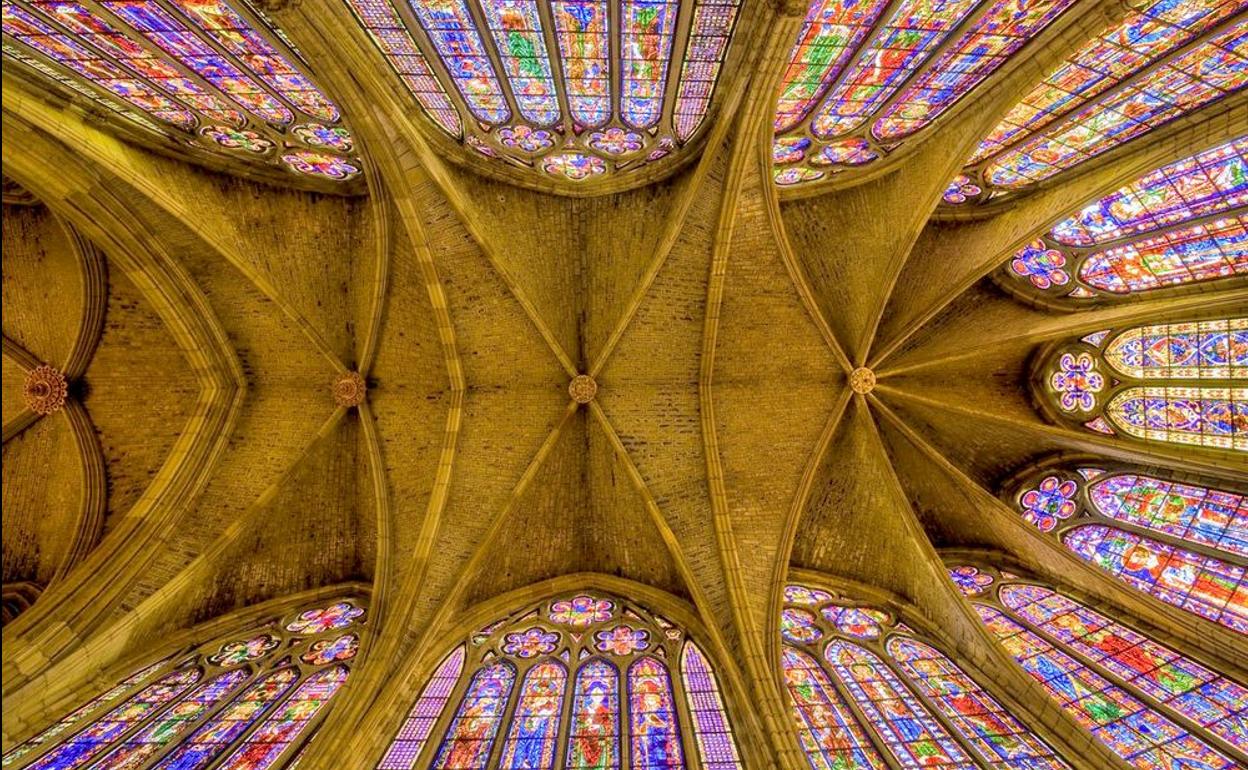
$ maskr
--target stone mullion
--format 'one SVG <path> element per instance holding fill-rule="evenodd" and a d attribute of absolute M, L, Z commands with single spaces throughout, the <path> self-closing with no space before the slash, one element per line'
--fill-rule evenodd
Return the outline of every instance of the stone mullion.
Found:
<path fill-rule="evenodd" d="M 130 76 L 142 82 L 181 108 L 194 113 L 202 123 L 204 119 L 198 108 L 187 105 L 181 97 L 152 82 L 145 76 L 118 61 L 115 57 L 106 54 L 87 38 L 76 33 L 65 31 L 60 23 L 23 3 L 23 8 L 60 34 L 65 34 L 104 60 L 114 64 Z M 151 114 L 147 110 L 108 90 L 99 83 L 84 76 L 69 68 L 65 64 L 34 49 L 15 38 L 8 38 L 5 43 L 21 46 L 27 54 L 62 71 L 70 78 L 92 88 L 108 99 L 135 110 L 161 127 L 182 135 L 183 130 Z M 179 71 L 182 76 L 194 82 L 209 93 L 216 94 L 219 90 L 137 32 L 125 36 L 157 59 Z M 130 27 L 107 11 L 98 6 L 94 0 L 80 0 L 88 11 L 102 18 L 124 34 Z M 252 114 L 244 107 L 236 103 L 227 96 L 225 100 L 245 114 Z"/>
<path fill-rule="evenodd" d="M 606 119 L 599 127 L 604 127 L 614 122 L 626 126 L 623 117 L 623 78 L 624 62 L 622 58 L 623 48 L 622 1 L 607 0 L 608 17 L 607 32 L 608 53 L 607 60 L 609 71 L 610 88 L 608 93 L 609 111 Z"/>
<path fill-rule="evenodd" d="M 178 8 L 174 7 L 171 0 L 148 0 L 158 4 L 171 16 L 179 21 L 195 36 L 216 53 L 232 63 L 251 80 L 291 112 L 291 126 L 300 121 L 298 117 L 310 118 L 286 99 L 282 94 L 263 77 L 225 48 L 210 32 L 200 27 L 199 23 Z M 253 114 L 254 119 L 267 126 L 270 122 Z M 213 86 L 213 91 L 219 91 L 229 99 L 229 94 Z M 136 32 L 136 37 L 146 43 L 146 37 Z M 97 3 L 101 0 L 81 0 L 86 3 Z M 248 108 L 239 105 L 240 109 L 249 113 Z M 278 46 L 275 50 L 280 50 L 282 46 Z"/>
<path fill-rule="evenodd" d="M 976 168 L 987 168 L 1003 155 L 1013 151 L 1022 145 L 1066 123 L 1068 119 L 1083 109 L 1105 102 L 1112 96 L 1137 86 L 1158 71 L 1239 24 L 1238 14 L 1233 14 L 1217 25 L 1166 55 L 1154 61 L 1078 106 L 1069 109 L 1061 113 L 1042 127 L 1028 132 L 994 152 L 991 156 L 976 164 Z M 1080 163 L 1054 175 L 1055 178 L 1075 169 Z M 1217 89 L 1223 91 L 1224 98 L 1233 95 L 1222 89 Z M 1134 138 L 1140 139 L 1147 135 L 1150 131 Z M 1204 106 L 1215 106 L 1217 100 Z M 1095 161 L 1091 157 L 1083 163 Z"/>
<path fill-rule="evenodd" d="M 653 127 L 657 129 L 660 136 L 669 132 L 675 141 L 676 132 L 674 117 L 674 108 L 679 95 L 681 77 L 689 40 L 693 37 L 693 24 L 695 11 L 705 4 L 700 0 L 694 2 L 681 2 L 676 5 L 677 15 L 669 53 L 663 99 L 658 119 Z M 729 47 L 725 46 L 724 54 L 725 58 Z M 711 107 L 708 101 L 708 112 Z M 733 38 L 729 38 L 729 46 Z"/>
<path fill-rule="evenodd" d="M 1126 692 L 1140 702 L 1145 708 L 1165 716 L 1175 722 L 1194 737 L 1209 744 L 1238 761 L 1248 763 L 1248 757 L 1224 740 L 1167 705 L 1145 693 L 1135 685 L 1125 680 L 1069 645 L 1052 636 L 1049 632 L 1021 616 L 997 597 L 994 603 L 999 611 L 1058 650 L 1077 661 L 1087 669 Z"/>
<path fill-rule="evenodd" d="M 1075 245 L 1065 244 L 1048 233 L 1042 237 L 1048 247 L 1065 251 L 1071 255 L 1074 261 L 1081 264 L 1082 260 L 1090 255 L 1123 246 L 1131 245 L 1140 241 L 1168 235 L 1180 230 L 1212 224 L 1219 220 L 1238 217 L 1248 217 L 1248 206 L 1237 206 L 1226 210 L 1181 220 L 1150 230 L 1129 233 L 1117 238 L 1090 245 Z M 1169 288 L 1177 287 L 1163 286 L 1148 291 L 1164 291 Z"/>
<path fill-rule="evenodd" d="M 851 717 L 890 770 L 905 770 L 900 761 L 893 753 L 880 733 L 888 728 L 883 725 L 876 725 L 868 719 L 846 685 L 835 672 L 831 671 L 824 657 L 824 649 L 820 649 L 813 654 L 807 651 L 824 673 L 836 694 L 850 712 Z M 822 647 L 826 649 L 826 643 Z"/>
<path fill-rule="evenodd" d="M 162 666 L 160 671 L 153 673 L 128 688 L 115 698 L 100 704 L 93 710 L 80 716 L 73 725 L 23 756 L 21 760 L 26 766 L 63 744 L 148 687 L 174 672 L 190 667 L 185 659 L 174 664 Z M 69 714 L 56 718 L 20 742 L 16 742 L 5 751 L 6 755 L 56 725 Z M 99 693 L 72 707 L 69 713 L 84 706 L 103 693 Z M 105 687 L 104 692 L 111 688 Z M 203 666 L 197 662 L 196 666 Z"/>

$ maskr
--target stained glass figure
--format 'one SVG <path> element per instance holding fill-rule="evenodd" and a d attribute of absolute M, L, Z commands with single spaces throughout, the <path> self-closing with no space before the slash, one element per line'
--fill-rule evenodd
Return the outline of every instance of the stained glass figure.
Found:
<path fill-rule="evenodd" d="M 742 766 L 715 675 L 710 662 L 695 643 L 691 641 L 683 645 L 681 660 L 681 676 L 687 700 L 687 706 L 693 722 L 694 733 L 705 770 L 739 770 Z"/>
<path fill-rule="evenodd" d="M 1203 544 L 1232 555 L 1248 558 L 1248 502 L 1243 495 L 1190 484 L 1171 482 L 1143 474 L 1114 474 L 1096 481 L 1088 487 L 1089 498 L 1097 513 L 1107 518 L 1137 526 L 1193 543 Z"/>
<path fill-rule="evenodd" d="M 887 644 L 887 650 L 911 683 L 948 719 L 982 759 L 1001 769 L 1024 767 L 1033 770 L 1055 770 L 1069 767 L 947 656 L 925 643 L 905 637 L 895 637 Z M 974 567 L 960 567 L 953 570 L 975 570 L 976 577 L 993 578 Z"/>
<path fill-rule="evenodd" d="M 1172 0 L 1154 0 L 1137 6 L 1122 21 L 1108 26 L 1023 97 L 983 141 L 971 159 L 968 173 L 1001 190 L 1015 190 L 1051 177 L 1143 135 L 1182 116 L 1223 99 L 1248 85 L 1248 70 L 1242 56 L 1242 29 L 1223 23 L 1247 7 L 1243 2 L 1187 3 Z"/>
<path fill-rule="evenodd" d="M 48 728 L 22 743 L 3 755 L 3 766 L 7 767 L 72 728 L 87 716 L 119 698 L 133 688 L 144 683 L 165 665 L 166 660 L 162 660 L 147 667 L 132 675 L 114 687 L 87 702 Z"/>
<path fill-rule="evenodd" d="M 267 770 L 290 761 L 290 748 L 309 734 L 347 676 L 349 664 L 360 644 L 358 634 L 333 635 L 365 613 L 364 603 L 346 599 L 333 605 L 307 608 L 289 618 L 269 618 L 260 625 L 263 631 L 235 639 L 210 641 L 191 651 L 183 650 L 143 669 L 4 756 L 4 764 L 44 770 L 136 770 L 141 767 L 165 770 L 203 770 L 209 767 Z M 304 644 L 300 658 L 272 654 L 275 650 Z"/>
<path fill-rule="evenodd" d="M 3 9 L 6 67 L 13 61 L 54 90 L 72 99 L 84 98 L 157 132 L 170 148 L 191 149 L 196 156 L 230 154 L 245 163 L 311 173 L 291 163 L 280 164 L 276 147 L 290 145 L 295 154 L 315 147 L 323 151 L 350 153 L 354 147 L 349 130 L 341 124 L 339 110 L 310 79 L 282 36 L 244 3 L 235 4 L 228 0 L 102 0 L 98 4 L 67 0 L 7 0 Z M 350 166 L 358 173 L 358 161 L 332 154 L 333 163 Z M 339 181 L 355 174 L 321 175 Z"/>
<path fill-rule="evenodd" d="M 1248 317 L 1142 326 L 1120 330 L 1090 342 L 1086 339 L 1059 346 L 1043 363 L 1048 398 L 1060 413 L 1101 432 L 1113 431 L 1137 439 L 1248 451 L 1248 388 L 1233 385 L 1248 379 Z M 1106 381 L 1106 373 L 1114 375 L 1112 385 Z"/>
<path fill-rule="evenodd" d="M 1233 760 L 1182 728 L 1169 718 L 1103 677 L 992 606 L 976 603 L 975 608 L 990 631 L 1030 676 L 1042 685 L 1052 698 L 1112 751 L 1140 770 L 1155 770 L 1159 767 L 1175 770 L 1191 767 L 1226 769 L 1237 767 Z"/>
<path fill-rule="evenodd" d="M 557 735 L 567 676 L 565 667 L 557 661 L 545 661 L 530 669 L 526 674 L 521 687 L 515 714 L 512 719 L 501 757 L 501 767 L 507 770 L 550 770 L 554 766 Z"/>
<path fill-rule="evenodd" d="M 319 670 L 307 678 L 283 704 L 252 733 L 242 743 L 222 764 L 221 768 L 236 768 L 248 770 L 268 770 L 275 767 L 293 742 L 297 740 L 346 680 L 349 671 L 343 665 Z"/>
<path fill-rule="evenodd" d="M 100 756 L 121 735 L 176 700 L 203 676 L 199 668 L 190 668 L 171 673 L 140 691 L 81 731 L 27 766 L 35 770 L 58 770 L 82 767 Z"/>
<path fill-rule="evenodd" d="M 904 767 L 944 767 L 975 768 L 974 764 L 948 732 L 940 725 L 878 657 L 856 645 L 845 641 L 835 641 L 826 646 L 825 657 L 832 670 L 846 687 L 871 726 Z"/>
<path fill-rule="evenodd" d="M 1175 547 L 1136 534 L 1098 525 L 1085 525 L 1068 530 L 1062 540 L 1071 551 L 1119 579 L 1163 601 L 1202 616 L 1248 635 L 1248 593 L 1245 589 L 1245 568 Z"/>
<path fill-rule="evenodd" d="M 778 138 L 795 142 L 776 164 L 775 182 L 783 186 L 801 185 L 880 159 L 901 141 L 919 132 L 975 88 L 1074 3 L 1070 0 L 1042 0 L 1025 4 L 1006 0 L 907 0 L 892 4 L 879 0 L 812 0 L 783 76 L 774 125 Z M 979 187 L 968 179 L 948 196 L 979 195 Z"/>
<path fill-rule="evenodd" d="M 1241 750 L 1248 750 L 1248 689 L 1080 604 L 1045 587 L 1028 584 L 1002 586 L 999 595 L 1001 602 L 1032 627 L 1045 633 L 1063 645 L 1065 649 L 1106 670 L 1125 683 L 1133 686 Z"/>
<path fill-rule="evenodd" d="M 712 664 L 683 627 L 641 606 L 615 596 L 579 592 L 521 609 L 465 635 L 463 642 L 442 662 L 407 717 L 376 770 L 410 770 L 422 761 L 435 769 L 501 767 L 507 770 L 549 770 L 555 768 L 608 770 L 621 767 L 669 769 L 692 767 L 695 748 L 706 770 L 735 770 L 740 767 L 737 748 Z M 459 706 L 440 737 L 430 741 L 453 693 L 461 693 Z M 682 700 L 689 706 L 689 720 L 677 716 Z"/>
<path fill-rule="evenodd" d="M 275 703 L 287 693 L 298 677 L 298 673 L 294 668 L 282 668 L 251 685 L 225 709 L 219 712 L 202 726 L 175 750 L 154 766 L 153 770 L 200 770 L 208 765 L 247 730 Z"/>
<path fill-rule="evenodd" d="M 1182 484 L 1134 472 L 1078 467 L 1037 473 L 1038 481 L 1024 482 L 1015 498 L 1023 519 L 1043 532 L 1051 533 L 1070 550 L 1130 585 L 1167 602 L 1236 629 L 1248 629 L 1248 608 L 1236 594 L 1243 582 L 1243 558 L 1247 550 L 1248 512 L 1243 496 L 1193 484 Z M 1192 544 L 1209 550 L 1200 555 L 1188 549 Z"/>
<path fill-rule="evenodd" d="M 244 669 L 236 669 L 220 675 L 199 687 L 173 707 L 165 711 L 161 716 L 127 738 L 123 742 L 92 765 L 93 768 L 112 770 L 137 767 L 183 737 L 192 725 L 226 698 L 248 677 L 250 672 Z"/>
<path fill-rule="evenodd" d="M 802 605 L 818 610 L 810 619 L 815 631 L 807 642 L 796 641 L 783 647 L 783 667 L 799 731 L 799 740 L 815 770 L 886 766 L 866 737 L 870 731 L 900 767 L 981 768 L 975 756 L 997 770 L 1019 767 L 1050 770 L 1069 766 L 949 658 L 930 645 L 916 639 L 917 633 L 885 611 L 869 607 L 852 607 L 835 604 L 830 593 L 795 584 L 784 594 L 803 601 Z M 968 595 L 981 595 L 996 582 L 994 573 L 966 565 L 950 570 Z M 843 690 L 862 717 L 861 725 L 839 693 Z M 822 658 L 824 665 L 802 647 Z"/>
<path fill-rule="evenodd" d="M 620 767 L 620 728 L 619 721 L 620 703 L 618 670 L 605 660 L 593 658 L 582 665 L 577 672 L 565 767 L 570 769 L 599 768 L 606 770 Z"/>
<path fill-rule="evenodd" d="M 498 661 L 475 672 L 442 743 L 441 748 L 432 767 L 447 770 L 485 770 L 495 739 L 498 734 L 516 676 L 515 668 L 507 661 Z"/>
<path fill-rule="evenodd" d="M 631 750 L 631 768 L 681 769 L 685 766 L 670 677 L 666 665 L 654 658 L 646 656 L 638 659 L 629 666 L 627 675 Z"/>
<path fill-rule="evenodd" d="M 464 645 L 460 645 L 443 659 L 423 690 L 378 766 L 378 770 L 411 770 L 429 738 L 434 726 L 442 714 L 464 667 L 466 649 Z"/>
<path fill-rule="evenodd" d="M 592 183 L 660 161 L 695 137 L 710 111 L 739 10 L 739 0 L 689 0 L 693 12 L 683 11 L 679 0 L 624 0 L 610 9 L 606 0 L 442 0 L 406 3 L 413 17 L 411 25 L 393 0 L 348 0 L 357 20 L 427 114 L 449 135 L 487 158 L 501 161 L 496 168 L 520 168 L 567 183 Z"/>
<path fill-rule="evenodd" d="M 782 663 L 786 684 L 793 706 L 800 742 L 814 770 L 840 770 L 851 767 L 884 770 L 887 766 L 873 746 L 819 664 L 809 655 L 786 645 L 782 653 Z"/>

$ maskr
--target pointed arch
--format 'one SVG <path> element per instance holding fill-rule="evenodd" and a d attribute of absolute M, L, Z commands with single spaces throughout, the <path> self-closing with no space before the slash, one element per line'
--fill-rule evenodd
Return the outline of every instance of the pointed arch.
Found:
<path fill-rule="evenodd" d="M 1248 452 L 1248 318 L 1230 318 L 1107 329 L 1054 345 L 1041 354 L 1032 380 L 1045 411 L 1060 421 L 1095 431 L 1140 440 Z"/>
<path fill-rule="evenodd" d="M 355 598 L 315 606 L 281 617 L 262 617 L 252 621 L 252 635 L 216 640 L 186 648 L 147 666 L 3 755 L 4 767 L 44 770 L 87 767 L 146 767 L 197 770 L 220 760 L 230 752 L 226 765 L 246 761 L 249 767 L 264 770 L 292 758 L 292 749 L 307 739 L 323 719 L 323 712 L 346 679 L 358 651 L 359 635 L 342 632 L 362 622 L 367 605 Z"/>
<path fill-rule="evenodd" d="M 950 571 L 983 576 L 973 590 L 962 580 L 955 580 L 990 632 L 1059 705 L 1088 727 L 1094 736 L 1130 764 L 1140 768 L 1199 766 L 1217 768 L 1239 767 L 1247 756 L 1248 732 L 1243 727 L 1248 688 L 1062 592 L 992 566 L 954 565 Z"/>
<path fill-rule="evenodd" d="M 806 620 L 795 626 L 791 620 L 781 631 L 786 641 L 782 662 L 799 727 L 799 737 L 814 770 L 851 766 L 874 767 L 1025 767 L 1048 770 L 1069 770 L 1065 761 L 950 658 L 887 611 L 848 600 L 832 591 L 797 584 L 785 587 L 786 610 L 803 613 Z"/>
<path fill-rule="evenodd" d="M 437 667 L 378 764 L 378 770 L 409 770 L 425 763 L 434 768 L 616 768 L 624 766 L 668 770 L 695 766 L 694 753 L 705 770 L 730 770 L 741 767 L 736 741 L 712 663 L 682 626 L 644 606 L 613 594 L 584 591 L 555 595 L 468 630 Z"/>

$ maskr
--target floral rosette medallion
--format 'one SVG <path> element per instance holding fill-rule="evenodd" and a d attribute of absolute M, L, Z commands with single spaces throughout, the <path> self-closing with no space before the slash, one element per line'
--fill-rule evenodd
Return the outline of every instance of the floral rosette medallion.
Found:
<path fill-rule="evenodd" d="M 352 624 L 356 619 L 364 614 L 364 610 L 348 602 L 338 602 L 328 607 L 306 611 L 300 614 L 297 619 L 286 626 L 286 630 L 301 634 L 314 634 L 332 630 L 342 629 Z"/>
<path fill-rule="evenodd" d="M 1043 532 L 1049 532 L 1057 525 L 1058 521 L 1070 518 L 1077 511 L 1077 504 L 1074 498 L 1078 488 L 1075 481 L 1068 479 L 1060 479 L 1056 476 L 1045 476 L 1037 486 L 1024 492 L 1020 498 L 1024 519 Z"/>
<path fill-rule="evenodd" d="M 228 667 L 237 665 L 260 658 L 272 651 L 279 645 L 279 638 L 269 634 L 262 634 L 246 640 L 235 641 L 224 644 L 218 652 L 209 658 L 210 662 L 220 666 Z"/>
<path fill-rule="evenodd" d="M 348 634 L 332 640 L 324 639 L 316 642 L 299 658 L 305 663 L 313 665 L 323 665 L 352 659 L 357 654 L 359 646 L 359 637 L 354 634 Z"/>
<path fill-rule="evenodd" d="M 974 566 L 964 565 L 949 570 L 949 575 L 964 596 L 979 596 L 990 586 L 994 583 L 994 578 L 989 574 L 984 573 Z"/>
<path fill-rule="evenodd" d="M 503 651 L 508 654 L 517 656 L 524 659 L 553 653 L 557 646 L 560 636 L 557 632 L 549 631 L 539 627 L 532 627 L 524 631 L 506 634 L 504 638 Z"/>
<path fill-rule="evenodd" d="M 579 595 L 567 600 L 562 600 L 552 603 L 550 610 L 550 618 L 552 622 L 577 628 L 585 628 L 596 623 L 608 621 L 613 617 L 615 606 L 613 602 L 605 599 L 600 599 L 587 595 Z"/>
<path fill-rule="evenodd" d="M 1105 388 L 1105 379 L 1096 369 L 1096 362 L 1092 355 L 1086 352 L 1076 353 L 1067 352 L 1059 357 L 1057 371 L 1053 372 L 1050 379 L 1051 386 L 1059 395 L 1059 402 L 1062 409 L 1068 412 L 1083 411 L 1088 413 L 1096 407 L 1096 395 Z"/>
<path fill-rule="evenodd" d="M 643 629 L 634 629 L 627 625 L 621 625 L 608 630 L 600 631 L 595 635 L 596 641 L 596 647 L 599 651 L 622 656 L 647 649 L 649 645 L 649 632 Z"/>
<path fill-rule="evenodd" d="M 823 635 L 816 624 L 816 619 L 814 615 L 804 610 L 791 608 L 786 608 L 781 612 L 780 625 L 781 635 L 788 641 L 805 644 L 815 642 Z"/>

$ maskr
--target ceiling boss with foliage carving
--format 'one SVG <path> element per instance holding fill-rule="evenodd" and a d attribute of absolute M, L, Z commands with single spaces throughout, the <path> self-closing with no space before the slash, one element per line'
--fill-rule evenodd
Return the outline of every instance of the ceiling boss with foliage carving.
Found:
<path fill-rule="evenodd" d="M 3 524 L 2 767 L 13 770 L 1241 770 L 1248 762 L 1248 0 L 0 0 L 3 16 Z"/>

